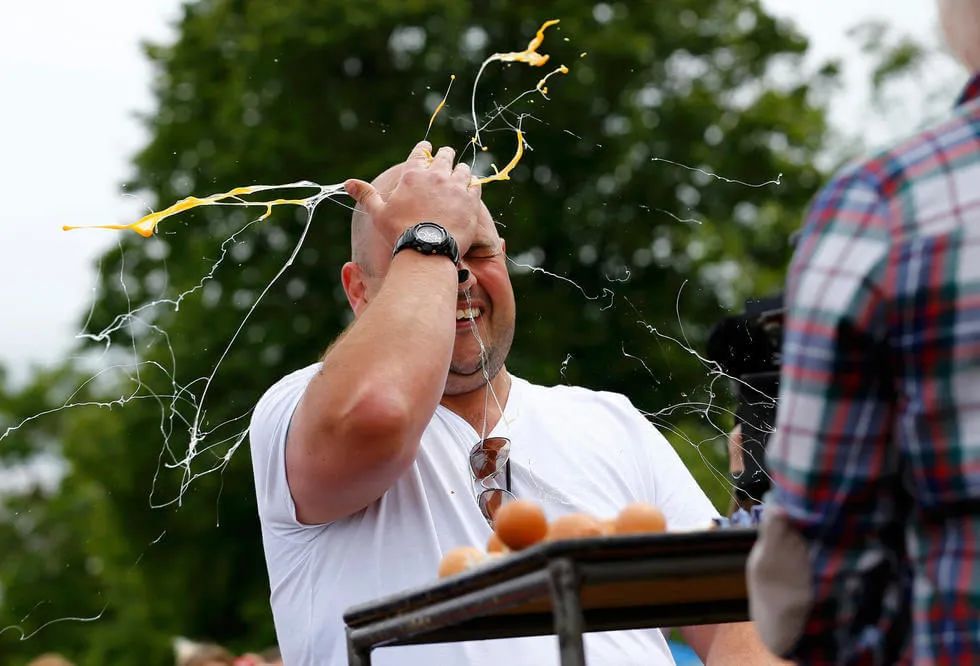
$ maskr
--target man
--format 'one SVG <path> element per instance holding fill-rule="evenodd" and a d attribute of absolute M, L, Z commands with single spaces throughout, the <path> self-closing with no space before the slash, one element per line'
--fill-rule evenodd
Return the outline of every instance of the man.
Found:
<path fill-rule="evenodd" d="M 974 73 L 951 118 L 866 161 L 846 168 L 818 195 L 809 214 L 790 269 L 778 417 L 767 458 L 774 482 L 760 536 L 749 562 L 751 613 L 765 642 L 774 651 L 807 664 L 973 664 L 980 660 L 980 356 L 980 77 L 980 0 L 945 0 L 938 5 L 951 51 Z"/>
<path fill-rule="evenodd" d="M 453 150 L 443 147 L 430 159 L 430 145 L 423 141 L 404 163 L 388 170 L 371 184 L 353 179 L 345 187 L 358 203 L 352 222 L 352 261 L 343 266 L 341 279 L 356 320 L 316 364 L 287 376 L 267 392 L 256 407 L 251 426 L 251 446 L 276 627 L 285 662 L 291 666 L 346 664 L 342 612 L 350 606 L 434 581 L 441 556 L 456 545 L 484 545 L 489 537 L 492 506 L 481 502 L 485 489 L 494 495 L 497 481 L 475 483 L 468 452 L 487 436 L 509 438 L 512 494 L 541 503 L 550 518 L 579 510 L 610 517 L 631 501 L 646 501 L 661 507 L 673 528 L 708 526 L 715 512 L 667 442 L 622 396 L 567 387 L 541 388 L 509 374 L 505 366 L 515 327 L 515 301 L 505 261 L 505 248 L 466 164 L 454 164 Z M 375 657 L 378 664 L 533 666 L 558 663 L 554 638 L 532 638 L 381 649 Z M 589 634 L 585 644 L 591 666 L 673 663 L 659 630 Z M 688 628 L 684 635 L 701 655 L 744 664 L 765 652 L 743 625 Z"/>

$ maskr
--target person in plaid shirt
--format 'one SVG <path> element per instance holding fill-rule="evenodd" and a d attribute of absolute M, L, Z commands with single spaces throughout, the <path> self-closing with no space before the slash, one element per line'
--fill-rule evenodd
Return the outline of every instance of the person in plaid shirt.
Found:
<path fill-rule="evenodd" d="M 949 119 L 867 160 L 844 168 L 817 196 L 808 215 L 790 269 L 786 297 L 782 369 L 777 421 L 767 454 L 773 485 L 748 570 L 751 615 L 765 643 L 777 654 L 808 664 L 980 664 L 980 0 L 939 0 L 940 12 L 949 47 L 974 75 Z"/>

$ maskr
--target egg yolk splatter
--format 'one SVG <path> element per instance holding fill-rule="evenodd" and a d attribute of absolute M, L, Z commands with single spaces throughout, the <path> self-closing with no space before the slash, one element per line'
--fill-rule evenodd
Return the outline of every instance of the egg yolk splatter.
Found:
<path fill-rule="evenodd" d="M 335 186 L 325 187 L 305 182 L 286 185 L 260 185 L 237 187 L 227 191 L 204 197 L 190 196 L 175 203 L 163 210 L 147 214 L 131 224 L 77 225 L 65 225 L 61 228 L 66 231 L 84 228 L 93 228 L 115 230 L 132 230 L 146 238 L 153 236 L 162 221 L 180 213 L 199 207 L 213 205 L 252 206 L 265 206 L 265 211 L 257 221 L 265 220 L 271 214 L 273 206 L 282 205 L 309 206 L 322 198 L 327 189 L 332 190 Z M 544 65 L 551 56 L 537 52 L 544 39 L 544 30 L 560 21 L 556 19 L 545 21 L 523 51 L 491 54 L 481 65 L 480 72 L 492 61 L 521 62 L 537 67 Z M 277 198 L 265 201 L 251 201 L 240 197 L 258 192 L 296 187 L 315 187 L 321 190 L 318 194 L 302 199 Z M 481 184 L 509 179 L 509 174 L 519 163 L 524 153 L 524 135 L 520 129 L 516 129 L 517 147 L 514 156 L 501 171 L 493 164 L 494 174 L 481 178 L 474 178 L 472 182 Z M 562 65 L 541 79 L 534 88 L 540 93 L 547 95 L 547 79 L 558 73 L 567 74 L 569 69 Z M 426 133 L 430 130 L 435 119 L 446 103 L 455 75 L 451 75 L 449 88 L 430 118 Z M 479 131 L 478 127 L 472 143 L 479 145 Z"/>
<path fill-rule="evenodd" d="M 302 199 L 289 199 L 279 198 L 268 201 L 247 201 L 239 197 L 266 190 L 313 186 L 309 184 L 293 183 L 288 185 L 266 186 L 261 185 L 237 187 L 231 190 L 201 198 L 191 196 L 177 202 L 163 210 L 151 213 L 130 224 L 118 225 L 113 224 L 76 226 L 65 225 L 61 228 L 66 231 L 84 228 L 94 228 L 116 230 L 133 230 L 147 239 L 153 235 L 159 223 L 165 219 L 185 211 L 202 206 L 218 204 L 242 206 L 264 206 L 267 210 L 260 216 L 259 221 L 266 219 L 271 214 L 273 206 L 286 204 L 293 205 L 307 205 L 313 197 Z"/>

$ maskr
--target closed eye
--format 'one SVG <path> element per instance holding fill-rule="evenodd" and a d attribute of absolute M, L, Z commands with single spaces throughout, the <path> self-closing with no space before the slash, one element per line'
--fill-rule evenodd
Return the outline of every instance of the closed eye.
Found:
<path fill-rule="evenodd" d="M 465 258 L 469 260 L 490 259 L 500 256 L 502 248 L 499 243 L 490 244 L 478 243 L 470 246 Z"/>
<path fill-rule="evenodd" d="M 502 254 L 498 251 L 487 250 L 474 253 L 469 253 L 464 257 L 468 260 L 472 260 L 491 259 L 496 257 Z"/>

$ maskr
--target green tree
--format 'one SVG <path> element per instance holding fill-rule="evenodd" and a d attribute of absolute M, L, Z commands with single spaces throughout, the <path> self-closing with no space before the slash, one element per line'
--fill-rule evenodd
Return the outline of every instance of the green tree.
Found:
<path fill-rule="evenodd" d="M 542 268 L 568 281 L 514 265 L 519 321 L 510 370 L 540 383 L 569 382 L 626 393 L 644 410 L 712 400 L 710 378 L 691 354 L 645 325 L 701 348 L 707 329 L 749 294 L 769 292 L 779 285 L 789 253 L 787 239 L 822 175 L 812 166 L 826 128 L 821 102 L 827 77 L 778 84 L 774 69 L 792 73 L 807 42 L 751 0 L 670 0 L 653 4 L 551 2 L 546 13 L 534 4 L 511 2 L 462 3 L 439 0 L 370 3 L 208 0 L 185 5 L 176 44 L 146 49 L 156 68 L 156 111 L 145 119 L 152 139 L 137 157 L 130 187 L 162 207 L 189 194 L 209 194 L 245 184 L 370 177 L 400 159 L 421 136 L 451 73 L 458 77 L 447 108 L 434 124 L 432 142 L 466 147 L 471 131 L 468 88 L 486 54 L 521 48 L 546 18 L 561 18 L 540 49 L 572 71 L 550 81 L 550 101 L 530 95 L 503 117 L 513 123 L 520 112 L 532 148 L 509 181 L 486 186 L 485 195 L 516 262 Z M 164 223 L 152 242 L 129 236 L 103 257 L 100 293 L 87 330 L 100 331 L 137 304 L 194 287 L 224 249 L 229 255 L 206 284 L 174 307 L 146 308 L 114 334 L 110 350 L 93 340 L 79 351 L 122 366 L 84 387 L 74 400 L 133 396 L 125 405 L 72 408 L 23 430 L 25 455 L 37 449 L 28 436 L 56 447 L 68 463 L 65 481 L 52 494 L 27 494 L 5 503 L 36 516 L 26 529 L 0 515 L 0 533 L 15 545 L 0 565 L 0 625 L 12 624 L 44 597 L 53 607 L 32 617 L 101 616 L 95 623 L 55 623 L 28 642 L 0 634 L 0 651 L 15 661 L 45 649 L 60 649 L 83 664 L 168 664 L 171 636 L 210 637 L 244 649 L 274 641 L 247 445 L 235 450 L 255 399 L 282 374 L 313 361 L 350 320 L 337 275 L 350 250 L 346 209 L 327 203 L 318 209 L 298 258 L 254 310 L 199 405 L 204 383 L 258 295 L 285 262 L 303 229 L 303 216 L 283 209 L 221 245 L 255 216 L 241 209 L 205 208 Z M 676 446 L 721 507 L 728 488 L 710 468 L 725 469 L 720 440 L 701 444 L 716 434 L 693 403 L 655 420 L 672 431 Z M 543 72 L 525 67 L 493 65 L 485 73 L 476 103 L 481 114 L 533 87 Z M 188 451 L 188 426 L 200 407 L 208 447 L 186 468 L 178 464 Z M 505 164 L 516 142 L 509 131 L 486 134 L 494 161 Z M 51 405 L 44 379 L 30 404 Z M 187 474 L 211 471 L 185 487 Z M 61 381 L 53 403 L 67 398 Z"/>

